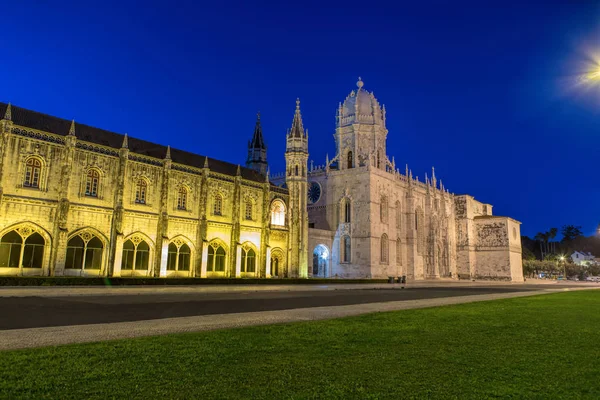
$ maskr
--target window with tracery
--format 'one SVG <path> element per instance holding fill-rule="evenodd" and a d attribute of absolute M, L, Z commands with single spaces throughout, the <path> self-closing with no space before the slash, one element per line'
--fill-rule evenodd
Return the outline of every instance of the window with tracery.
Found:
<path fill-rule="evenodd" d="M 101 240 L 94 235 L 86 231 L 83 232 L 72 237 L 67 244 L 67 250 L 65 268 L 70 269 L 102 269 L 102 259 L 104 246 Z"/>
<path fill-rule="evenodd" d="M 248 199 L 246 199 L 245 204 L 245 219 L 248 220 L 252 220 L 252 215 L 253 207 L 252 202 Z"/>
<path fill-rule="evenodd" d="M 388 236 L 384 233 L 381 238 L 381 250 L 380 259 L 382 263 L 387 263 L 389 259 L 389 253 Z"/>
<path fill-rule="evenodd" d="M 351 262 L 351 241 L 350 237 L 346 235 L 342 237 L 341 244 L 341 256 L 342 262 L 347 263 Z"/>
<path fill-rule="evenodd" d="M 142 239 L 138 237 L 135 237 L 126 241 L 123 246 L 123 251 L 121 269 L 124 270 L 148 270 L 150 249 L 149 245 Z"/>
<path fill-rule="evenodd" d="M 271 225 L 284 226 L 285 224 L 285 207 L 284 203 L 280 200 L 274 200 L 271 206 Z"/>
<path fill-rule="evenodd" d="M 256 273 L 256 252 L 251 248 L 246 248 L 242 248 L 241 271 L 243 273 Z"/>
<path fill-rule="evenodd" d="M 190 247 L 185 243 L 178 239 L 177 239 L 169 244 L 168 248 L 167 271 L 190 271 L 190 258 L 191 254 Z"/>
<path fill-rule="evenodd" d="M 177 203 L 177 209 L 180 210 L 186 210 L 187 208 L 187 198 L 188 192 L 186 188 L 181 186 L 178 192 Z"/>
<path fill-rule="evenodd" d="M 380 208 L 380 216 L 381 222 L 386 223 L 387 223 L 387 219 L 388 205 L 387 198 L 384 196 L 381 197 Z"/>
<path fill-rule="evenodd" d="M 343 213 L 343 219 L 342 219 L 344 223 L 350 223 L 351 221 L 351 204 L 350 199 L 346 198 L 343 201 L 342 205 Z"/>
<path fill-rule="evenodd" d="M 37 158 L 33 157 L 26 160 L 25 176 L 23 186 L 33 188 L 40 188 L 40 184 L 42 165 L 41 161 Z"/>
<path fill-rule="evenodd" d="M 350 151 L 348 152 L 347 161 L 347 168 L 353 168 L 353 155 L 352 151 Z"/>
<path fill-rule="evenodd" d="M 40 233 L 36 232 L 31 227 L 20 227 L 3 235 L 0 239 L 0 268 L 42 268 L 46 242 Z"/>
<path fill-rule="evenodd" d="M 223 199 L 221 195 L 220 194 L 216 194 L 214 197 L 213 202 L 213 214 L 216 215 L 222 215 L 222 207 Z"/>
<path fill-rule="evenodd" d="M 147 184 L 145 180 L 143 179 L 139 179 L 136 184 L 136 191 L 135 202 L 139 204 L 146 204 L 147 192 Z"/>
<path fill-rule="evenodd" d="M 88 171 L 86 179 L 86 186 L 85 195 L 87 196 L 96 197 L 98 196 L 98 192 L 100 177 L 100 173 L 96 170 L 92 169 Z"/>
<path fill-rule="evenodd" d="M 224 249 L 220 244 L 216 243 L 210 243 L 208 249 L 207 272 L 225 272 L 225 261 L 226 253 Z"/>
<path fill-rule="evenodd" d="M 402 263 L 402 245 L 401 240 L 399 237 L 396 242 L 396 261 L 398 265 L 401 265 Z"/>

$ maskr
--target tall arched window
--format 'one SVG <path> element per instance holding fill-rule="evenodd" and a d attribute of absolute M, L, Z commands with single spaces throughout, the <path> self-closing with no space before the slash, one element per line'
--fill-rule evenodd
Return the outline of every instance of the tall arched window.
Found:
<path fill-rule="evenodd" d="M 344 223 L 350 223 L 351 221 L 351 203 L 349 198 L 345 198 L 342 202 L 343 218 L 344 219 L 342 219 Z"/>
<path fill-rule="evenodd" d="M 251 248 L 242 248 L 241 273 L 256 273 L 256 255 L 255 251 Z"/>
<path fill-rule="evenodd" d="M 143 240 L 134 237 L 135 241 L 130 239 L 125 242 L 123 246 L 123 252 L 121 270 L 147 270 L 149 263 L 149 245 Z"/>
<path fill-rule="evenodd" d="M 386 223 L 388 223 L 387 222 L 388 202 L 386 197 L 384 196 L 381 197 L 380 206 L 380 216 L 381 222 Z"/>
<path fill-rule="evenodd" d="M 402 263 L 402 245 L 401 240 L 399 237 L 396 242 L 396 263 L 399 265 L 403 264 Z"/>
<path fill-rule="evenodd" d="M 208 253 L 207 272 L 225 272 L 225 261 L 226 253 L 223 247 L 217 243 L 211 243 L 208 248 Z"/>
<path fill-rule="evenodd" d="M 298 176 L 299 174 L 299 168 L 296 164 L 295 169 L 295 176 Z"/>
<path fill-rule="evenodd" d="M 182 186 L 182 187 L 179 188 L 177 202 L 177 209 L 182 210 L 186 210 L 187 208 L 187 198 L 188 192 L 186 188 Z"/>
<path fill-rule="evenodd" d="M 136 184 L 136 193 L 135 202 L 139 204 L 146 204 L 147 186 L 147 182 L 143 179 L 139 179 Z"/>
<path fill-rule="evenodd" d="M 279 257 L 277 257 L 273 256 L 271 259 L 271 275 L 274 276 L 279 276 L 279 265 L 280 261 Z"/>
<path fill-rule="evenodd" d="M 397 200 L 395 209 L 396 215 L 396 227 L 398 230 L 401 229 L 401 215 L 402 217 L 401 210 L 401 203 L 398 201 Z"/>
<path fill-rule="evenodd" d="M 271 209 L 271 225 L 284 226 L 285 224 L 285 207 L 284 203 L 280 200 L 276 200 L 272 202 Z"/>
<path fill-rule="evenodd" d="M 3 235 L 0 241 L 0 268 L 42 268 L 45 247 L 46 243 L 44 238 L 38 233 L 28 228 L 18 228 Z"/>
<path fill-rule="evenodd" d="M 86 179 L 86 187 L 85 194 L 86 196 L 97 197 L 98 195 L 98 191 L 99 185 L 100 175 L 98 171 L 94 169 L 89 169 Z"/>
<path fill-rule="evenodd" d="M 186 243 L 181 243 L 171 242 L 168 247 L 168 251 L 167 268 L 168 271 L 190 271 L 190 256 L 191 252 L 189 247 Z"/>
<path fill-rule="evenodd" d="M 384 233 L 381 238 L 381 250 L 380 259 L 382 263 L 387 263 L 389 259 L 388 254 L 389 256 L 389 251 L 388 238 L 387 234 Z"/>
<path fill-rule="evenodd" d="M 377 168 L 381 168 L 381 154 L 380 150 L 377 150 L 377 154 L 376 158 Z"/>
<path fill-rule="evenodd" d="M 69 240 L 67 244 L 67 250 L 65 268 L 70 269 L 101 269 L 102 265 L 103 243 L 98 237 L 94 236 L 87 232 L 83 232 L 82 234 L 76 235 Z"/>
<path fill-rule="evenodd" d="M 253 207 L 252 202 L 248 199 L 246 199 L 245 204 L 245 219 L 248 220 L 252 220 L 252 215 Z"/>
<path fill-rule="evenodd" d="M 42 165 L 41 161 L 37 158 L 32 157 L 26 161 L 25 176 L 23 186 L 33 188 L 39 188 L 40 186 L 41 173 Z"/>
<path fill-rule="evenodd" d="M 222 215 L 222 205 L 223 199 L 221 195 L 220 194 L 216 194 L 213 199 L 213 214 L 216 215 Z"/>
<path fill-rule="evenodd" d="M 353 155 L 352 151 L 349 151 L 347 157 L 347 168 L 353 168 Z"/>
<path fill-rule="evenodd" d="M 351 240 L 349 236 L 343 236 L 341 242 L 341 250 L 342 256 L 341 258 L 343 263 L 349 263 L 351 260 Z"/>

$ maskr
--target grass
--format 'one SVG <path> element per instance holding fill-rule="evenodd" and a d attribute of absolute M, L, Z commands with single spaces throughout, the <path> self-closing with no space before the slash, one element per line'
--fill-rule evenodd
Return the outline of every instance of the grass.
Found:
<path fill-rule="evenodd" d="M 0 354 L 0 398 L 143 398 L 189 398 L 306 399 L 327 398 L 350 399 L 449 398 L 600 398 L 600 291 L 579 291 L 435 308 L 375 314 L 335 320 L 255 327 L 88 344 L 6 352 Z"/>

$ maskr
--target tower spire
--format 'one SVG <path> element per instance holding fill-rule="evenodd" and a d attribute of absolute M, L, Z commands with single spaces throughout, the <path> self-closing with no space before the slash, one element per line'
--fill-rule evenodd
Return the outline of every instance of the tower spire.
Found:
<path fill-rule="evenodd" d="M 266 174 L 267 170 L 267 147 L 264 141 L 260 117 L 260 113 L 258 111 L 252 140 L 248 142 L 248 154 L 246 162 L 246 166 L 255 170 L 262 174 Z"/>
<path fill-rule="evenodd" d="M 300 108 L 300 101 L 298 97 L 296 100 L 296 107 L 295 114 L 293 120 L 292 127 L 289 134 L 291 137 L 302 138 L 306 135 L 303 127 L 303 123 Z"/>

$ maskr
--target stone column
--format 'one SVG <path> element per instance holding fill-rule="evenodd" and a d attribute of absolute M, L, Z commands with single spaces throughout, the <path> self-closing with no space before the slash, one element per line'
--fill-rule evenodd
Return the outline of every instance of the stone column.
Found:
<path fill-rule="evenodd" d="M 209 246 L 208 242 L 204 241 L 204 243 L 202 243 L 201 264 L 200 271 L 200 277 L 202 278 L 206 278 L 207 276 L 208 253 L 208 246 Z"/>
<path fill-rule="evenodd" d="M 168 252 L 169 240 L 167 239 L 162 239 L 162 246 L 161 253 L 160 266 L 159 277 L 166 277 L 167 275 Z"/>
<path fill-rule="evenodd" d="M 266 251 L 266 269 L 265 276 L 266 278 L 270 278 L 271 276 L 271 248 L 267 246 Z"/>
<path fill-rule="evenodd" d="M 235 269 L 235 277 L 237 278 L 241 277 L 241 254 L 242 248 L 240 244 L 237 244 L 236 247 Z"/>
<path fill-rule="evenodd" d="M 117 235 L 113 244 L 115 251 L 114 258 L 114 262 L 112 266 L 112 272 L 111 276 L 116 277 L 121 277 L 121 270 L 123 250 L 124 239 L 123 235 Z"/>

